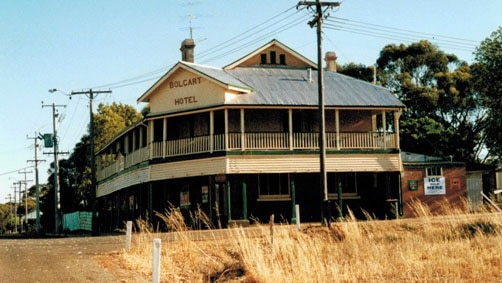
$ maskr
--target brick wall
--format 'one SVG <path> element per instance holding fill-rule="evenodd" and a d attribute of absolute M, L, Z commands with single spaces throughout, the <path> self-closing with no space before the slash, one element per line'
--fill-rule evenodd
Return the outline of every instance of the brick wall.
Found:
<path fill-rule="evenodd" d="M 413 204 L 418 201 L 428 207 L 428 208 L 433 215 L 443 214 L 448 210 L 452 208 L 459 209 L 464 209 L 466 197 L 467 188 L 466 186 L 465 167 L 443 168 L 443 177 L 445 177 L 446 195 L 424 195 L 424 178 L 426 175 L 425 168 L 405 168 L 402 177 L 403 217 L 414 217 L 418 215 L 413 208 Z M 414 191 L 409 189 L 409 180 L 417 180 L 418 182 L 417 190 Z"/>

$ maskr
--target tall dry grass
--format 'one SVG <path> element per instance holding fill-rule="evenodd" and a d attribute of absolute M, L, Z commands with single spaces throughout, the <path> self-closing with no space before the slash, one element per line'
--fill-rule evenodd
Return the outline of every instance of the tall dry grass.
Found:
<path fill-rule="evenodd" d="M 500 282 L 502 278 L 502 215 L 493 213 L 467 214 L 461 211 L 452 209 L 451 214 L 443 216 L 432 216 L 425 206 L 415 203 L 418 218 L 381 221 L 374 220 L 358 221 L 351 217 L 332 224 L 330 228 L 313 225 L 305 225 L 298 231 L 294 225 L 277 225 L 273 227 L 273 237 L 269 225 L 258 225 L 247 228 L 238 228 L 218 230 L 190 231 L 177 208 L 171 208 L 160 216 L 173 231 L 169 233 L 156 233 L 143 221 L 136 222 L 140 231 L 133 236 L 134 242 L 130 252 L 122 254 L 124 263 L 149 277 L 152 263 L 152 238 L 162 238 L 161 278 L 163 282 L 370 282 Z M 206 217 L 202 222 L 208 223 Z"/>

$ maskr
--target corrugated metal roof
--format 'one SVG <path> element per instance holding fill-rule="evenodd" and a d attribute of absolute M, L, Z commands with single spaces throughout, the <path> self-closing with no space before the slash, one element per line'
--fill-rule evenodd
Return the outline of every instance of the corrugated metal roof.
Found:
<path fill-rule="evenodd" d="M 196 71 L 204 74 L 226 85 L 232 86 L 245 89 L 252 90 L 252 88 L 225 71 L 223 69 L 214 67 L 185 62 L 179 62 Z"/>
<path fill-rule="evenodd" d="M 308 71 L 305 69 L 300 69 L 284 67 L 271 68 L 259 67 L 243 67 L 225 71 L 255 90 L 251 93 L 241 95 L 230 102 L 231 104 L 250 105 L 292 105 L 313 106 L 318 105 L 318 94 L 317 71 L 311 70 L 311 82 L 308 78 Z M 326 106 L 359 107 L 396 107 L 400 108 L 405 106 L 400 100 L 387 89 L 367 82 L 334 72 L 324 72 L 324 97 Z"/>
<path fill-rule="evenodd" d="M 465 166 L 464 162 L 455 161 L 436 156 L 431 156 L 422 154 L 407 152 L 401 152 L 400 154 L 403 165 L 408 166 L 432 166 L 436 165 L 447 166 Z"/>

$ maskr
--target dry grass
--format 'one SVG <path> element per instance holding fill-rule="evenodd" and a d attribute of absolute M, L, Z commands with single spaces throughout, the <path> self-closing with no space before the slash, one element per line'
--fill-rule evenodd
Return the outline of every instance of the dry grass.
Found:
<path fill-rule="evenodd" d="M 189 231 L 178 209 L 170 208 L 162 217 L 174 232 L 157 234 L 141 220 L 137 222 L 141 232 L 133 236 L 134 241 L 130 252 L 122 254 L 123 261 L 131 268 L 148 275 L 152 268 L 152 238 L 162 238 L 161 282 L 393 282 L 500 282 L 502 278 L 502 215 L 491 213 L 466 214 L 453 209 L 451 215 L 436 217 L 430 215 L 426 208 L 416 203 L 417 218 L 413 219 L 385 221 L 357 221 L 351 218 L 332 224 L 330 228 L 317 226 L 305 226 L 299 231 L 292 225 L 275 226 L 272 237 L 268 225 L 259 225 L 248 228 L 238 228 L 221 230 Z"/>

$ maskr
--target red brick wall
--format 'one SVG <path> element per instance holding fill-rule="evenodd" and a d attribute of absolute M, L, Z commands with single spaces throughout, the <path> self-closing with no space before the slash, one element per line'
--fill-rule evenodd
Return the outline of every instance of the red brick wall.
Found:
<path fill-rule="evenodd" d="M 427 207 L 433 215 L 445 214 L 449 208 L 464 209 L 466 196 L 466 186 L 465 167 L 458 167 L 454 168 L 443 168 L 443 177 L 445 177 L 446 195 L 424 195 L 424 186 L 425 168 L 405 168 L 402 177 L 403 217 L 416 217 L 417 214 L 413 208 L 413 203 L 418 201 Z M 409 190 L 408 180 L 418 180 L 418 190 L 414 191 Z"/>

